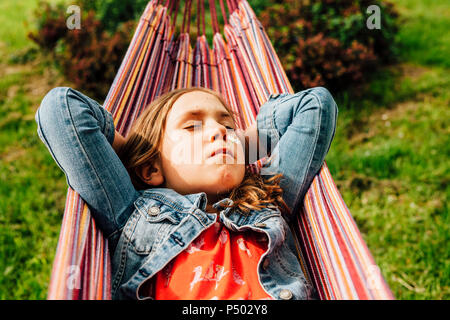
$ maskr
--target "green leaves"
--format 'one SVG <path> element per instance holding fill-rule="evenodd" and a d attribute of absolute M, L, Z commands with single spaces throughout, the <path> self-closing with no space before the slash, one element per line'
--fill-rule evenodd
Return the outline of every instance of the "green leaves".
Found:
<path fill-rule="evenodd" d="M 282 2 L 278 1 L 264 10 L 260 16 L 261 20 L 267 31 L 295 89 L 300 90 L 308 87 L 320 85 L 333 89 L 342 89 L 354 85 L 359 85 L 365 81 L 367 75 L 383 62 L 392 60 L 395 44 L 392 40 L 397 31 L 396 13 L 391 6 L 383 5 L 383 30 L 369 30 L 366 26 L 366 18 L 367 1 L 343 1 L 329 0 L 325 2 L 316 0 L 309 1 L 287 0 Z M 370 4 L 381 4 L 380 0 Z"/>

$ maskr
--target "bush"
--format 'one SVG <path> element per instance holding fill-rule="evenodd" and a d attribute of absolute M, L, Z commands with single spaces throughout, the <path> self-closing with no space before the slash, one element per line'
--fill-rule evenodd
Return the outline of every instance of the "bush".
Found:
<path fill-rule="evenodd" d="M 36 43 L 46 52 L 53 50 L 60 39 L 64 38 L 68 30 L 66 23 L 66 19 L 63 13 L 66 11 L 64 4 L 59 4 L 52 6 L 45 2 L 41 1 L 38 6 L 38 8 L 35 12 L 37 29 L 37 33 L 28 32 L 28 37 Z"/>
<path fill-rule="evenodd" d="M 273 41 L 275 49 L 295 89 L 299 90 L 314 86 L 326 86 L 332 89 L 339 89 L 353 85 L 361 84 L 369 73 L 382 63 L 394 62 L 395 44 L 394 38 L 397 31 L 396 19 L 397 14 L 391 4 L 377 0 L 273 0 L 272 5 L 266 8 L 260 15 L 260 19 L 265 28 L 269 38 Z M 378 5 L 381 10 L 381 29 L 370 30 L 366 27 L 367 7 L 373 4 Z"/>
<path fill-rule="evenodd" d="M 79 87 L 91 93 L 100 100 L 105 98 L 116 75 L 131 40 L 136 24 L 132 21 L 121 24 L 115 33 L 111 34 L 104 31 L 101 22 L 95 18 L 94 12 L 90 11 L 88 15 L 83 21 L 83 28 L 69 32 L 64 39 L 65 50 L 63 50 L 60 61 L 67 77 Z"/>
<path fill-rule="evenodd" d="M 255 13 L 258 17 L 260 16 L 261 12 L 271 5 L 273 1 L 269 0 L 247 0 L 250 5 Z"/>
<path fill-rule="evenodd" d="M 362 84 L 369 74 L 381 64 L 392 62 L 395 55 L 394 38 L 397 30 L 396 19 L 397 15 L 391 4 L 377 0 L 254 0 L 250 2 L 259 16 L 295 89 L 299 90 L 314 86 L 326 86 L 332 90 Z M 28 34 L 30 38 L 38 44 L 44 51 L 51 52 L 55 60 L 69 80 L 98 98 L 104 98 L 122 60 L 134 32 L 135 24 L 149 0 L 79 0 L 74 3 L 81 7 L 83 15 L 81 30 L 69 30 L 66 26 L 66 4 L 51 5 L 42 1 L 37 12 L 37 32 Z M 381 9 L 381 30 L 369 30 L 366 26 L 367 6 L 377 4 Z"/>
<path fill-rule="evenodd" d="M 128 47 L 135 30 L 136 23 L 131 21 L 118 24 L 114 32 L 108 32 L 93 10 L 86 11 L 82 10 L 81 29 L 69 30 L 66 25 L 66 7 L 60 4 L 52 5 L 42 1 L 39 8 L 35 13 L 38 18 L 37 32 L 31 32 L 27 35 L 45 51 L 51 53 L 56 64 L 70 81 L 74 83 L 75 87 L 86 92 L 99 100 L 103 100 L 106 96 L 112 83 Z"/>
<path fill-rule="evenodd" d="M 134 20 L 138 20 L 150 0 L 78 0 L 74 2 L 79 5 L 84 11 L 95 11 L 97 20 L 100 20 L 105 29 L 111 32 L 115 32 L 121 23 Z"/>

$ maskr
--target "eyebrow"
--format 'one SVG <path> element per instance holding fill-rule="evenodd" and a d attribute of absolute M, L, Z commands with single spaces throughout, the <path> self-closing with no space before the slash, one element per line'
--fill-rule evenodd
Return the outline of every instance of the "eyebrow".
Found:
<path fill-rule="evenodd" d="M 177 124 L 180 124 L 185 121 L 192 118 L 199 118 L 203 117 L 206 113 L 205 111 L 201 110 L 191 110 L 193 111 L 188 111 L 182 115 L 177 118 L 176 121 Z M 223 111 L 217 111 L 216 114 L 220 119 L 224 119 L 227 118 L 231 120 L 234 125 L 234 120 L 232 116 L 227 112 Z"/>

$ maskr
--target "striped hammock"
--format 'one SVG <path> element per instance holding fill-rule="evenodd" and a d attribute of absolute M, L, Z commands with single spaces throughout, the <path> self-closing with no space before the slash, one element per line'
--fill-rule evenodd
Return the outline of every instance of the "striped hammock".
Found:
<path fill-rule="evenodd" d="M 191 39 L 196 37 L 190 29 L 193 0 L 184 0 L 184 13 L 180 11 L 180 0 L 152 0 L 148 4 L 140 20 L 126 55 L 104 103 L 104 107 L 113 114 L 116 130 L 126 137 L 132 123 L 149 103 L 158 96 L 173 89 L 194 86 L 206 87 L 220 92 L 239 116 L 237 120 L 240 128 L 244 129 L 254 122 L 260 106 L 266 101 L 271 93 L 294 92 L 267 35 L 246 0 L 219 0 L 220 8 L 216 8 L 216 0 L 195 0 L 197 32 L 195 47 L 191 46 Z M 303 207 L 297 214 L 293 231 L 296 236 L 299 259 L 308 280 L 316 289 L 320 299 L 394 299 L 389 288 L 384 280 L 335 184 L 325 163 L 306 194 Z M 111 299 L 111 268 L 107 242 L 93 220 L 87 206 L 77 193 L 69 187 L 61 230 L 49 287 L 48 299 Z M 205 3 L 208 2 L 213 35 L 211 49 L 205 34 Z M 218 10 L 220 10 L 223 22 L 223 36 L 219 26 Z M 181 26 L 176 24 L 177 16 L 183 17 Z M 260 161 L 252 166 L 258 168 Z"/>

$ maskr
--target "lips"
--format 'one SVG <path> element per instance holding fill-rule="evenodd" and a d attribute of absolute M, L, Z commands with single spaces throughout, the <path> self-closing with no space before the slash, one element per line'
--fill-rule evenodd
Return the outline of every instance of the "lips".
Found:
<path fill-rule="evenodd" d="M 221 148 L 217 149 L 211 153 L 210 157 L 214 157 L 214 156 L 222 154 L 227 155 L 231 155 L 229 156 L 234 157 L 234 155 L 232 151 L 226 148 Z"/>

